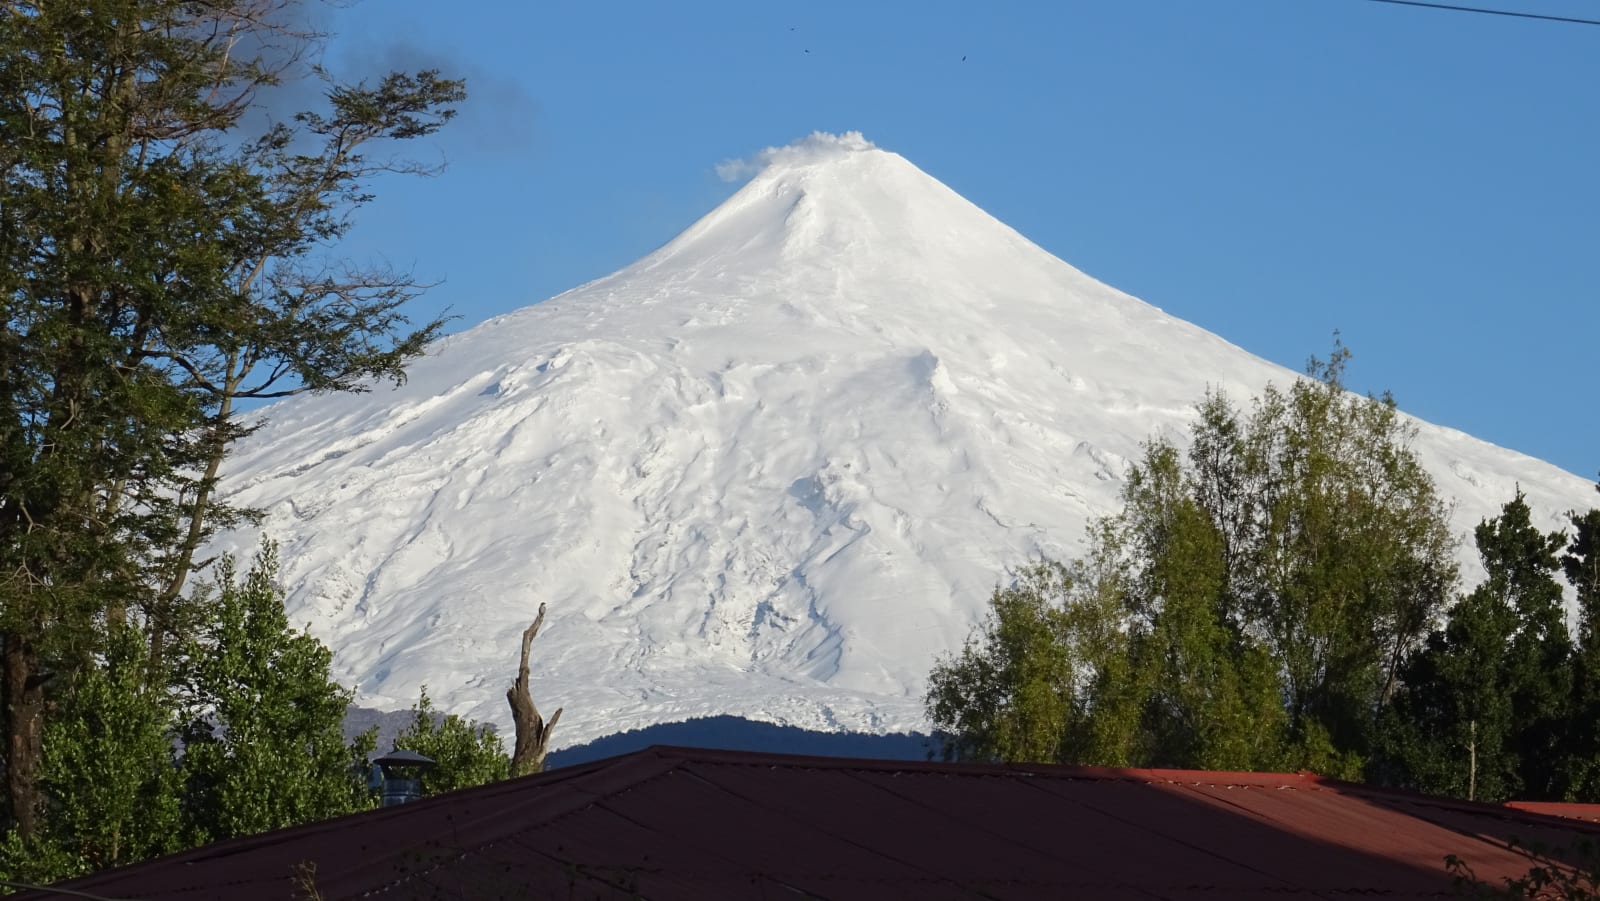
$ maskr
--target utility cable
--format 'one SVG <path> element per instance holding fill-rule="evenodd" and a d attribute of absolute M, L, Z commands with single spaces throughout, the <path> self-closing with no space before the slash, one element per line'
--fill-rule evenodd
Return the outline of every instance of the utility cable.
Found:
<path fill-rule="evenodd" d="M 1600 26 L 1600 20 L 1587 19 L 1517 11 L 1464 6 L 1415 0 L 1367 0 L 1372 2 L 1424 8 L 1547 21 L 1570 24 Z"/>

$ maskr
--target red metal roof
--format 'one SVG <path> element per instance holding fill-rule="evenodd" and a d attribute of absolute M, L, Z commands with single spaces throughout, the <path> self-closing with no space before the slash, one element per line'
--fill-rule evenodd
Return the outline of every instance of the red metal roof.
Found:
<path fill-rule="evenodd" d="M 1546 802 L 1531 802 L 1515 801 L 1508 802 L 1506 806 L 1516 809 L 1543 815 L 1573 819 L 1594 823 L 1600 823 L 1600 804 L 1589 804 Z"/>
<path fill-rule="evenodd" d="M 297 867 L 315 866 L 315 887 L 324 901 L 351 899 L 636 898 L 693 901 L 716 898 L 931 899 L 1268 899 L 1378 894 L 1393 898 L 1450 897 L 1453 888 L 1443 858 L 1454 853 L 1491 881 L 1526 871 L 1527 862 L 1507 848 L 1511 838 L 1559 849 L 1600 835 L 1600 825 L 1521 809 L 1455 802 L 1331 781 L 1311 775 L 890 762 L 656 747 L 642 752 L 440 796 L 429 800 L 201 848 L 67 883 L 65 887 L 109 898 L 248 901 L 305 897 L 291 882 Z"/>

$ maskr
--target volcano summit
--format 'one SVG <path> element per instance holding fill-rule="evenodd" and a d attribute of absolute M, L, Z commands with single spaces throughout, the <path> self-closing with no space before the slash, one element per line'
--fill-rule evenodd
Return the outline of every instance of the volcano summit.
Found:
<path fill-rule="evenodd" d="M 1210 384 L 1241 400 L 1296 375 L 1101 283 L 1058 260 L 898 156 L 853 135 L 818 135 L 763 155 L 766 166 L 729 200 L 656 252 L 617 273 L 437 342 L 401 388 L 363 395 L 298 398 L 266 409 L 268 424 L 236 450 L 223 483 L 230 501 L 267 510 L 261 531 L 280 541 L 290 613 L 335 649 L 335 672 L 370 707 L 408 707 L 424 682 L 442 709 L 506 723 L 503 689 L 514 674 L 519 634 L 542 601 L 552 616 L 534 647 L 536 698 L 567 709 L 556 737 L 561 744 L 698 715 L 731 714 L 812 728 L 899 731 L 922 727 L 923 682 L 937 654 L 959 647 L 998 579 L 1032 557 L 1077 554 L 1088 519 L 1115 510 L 1126 465 L 1155 433 L 1183 442 L 1193 406 Z M 1544 529 L 1593 496 L 1589 482 L 1543 462 L 1423 422 L 1416 445 L 1464 532 L 1522 488 Z M 249 552 L 258 533 L 229 535 L 225 547 Z M 1474 578 L 1470 541 L 1460 554 Z"/>

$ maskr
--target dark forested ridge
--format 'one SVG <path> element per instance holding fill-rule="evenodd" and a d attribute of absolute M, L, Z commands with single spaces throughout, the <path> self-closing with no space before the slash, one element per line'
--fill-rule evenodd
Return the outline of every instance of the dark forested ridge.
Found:
<path fill-rule="evenodd" d="M 633 752 L 656 745 L 837 757 L 895 760 L 925 760 L 938 756 L 938 739 L 921 733 L 872 734 L 844 732 L 822 732 L 728 716 L 714 716 L 656 725 L 605 736 L 550 752 L 546 767 L 557 768 Z M 374 728 L 378 749 L 387 749 L 415 717 L 412 711 L 387 712 L 352 706 L 345 721 L 345 735 L 352 740 Z"/>
<path fill-rule="evenodd" d="M 821 732 L 727 716 L 717 716 L 660 724 L 607 736 L 551 753 L 548 762 L 551 767 L 566 766 L 633 752 L 655 745 L 776 753 L 826 757 L 845 757 L 891 760 L 927 760 L 939 755 L 936 737 L 919 733 L 881 735 L 846 732 Z"/>

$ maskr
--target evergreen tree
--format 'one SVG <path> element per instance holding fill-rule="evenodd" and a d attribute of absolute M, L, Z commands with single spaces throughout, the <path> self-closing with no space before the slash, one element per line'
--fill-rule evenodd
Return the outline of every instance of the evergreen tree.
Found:
<path fill-rule="evenodd" d="M 1573 646 L 1567 624 L 1559 576 L 1560 556 L 1568 541 L 1562 532 L 1543 533 L 1531 525 L 1531 513 L 1519 489 L 1515 498 L 1505 506 L 1499 519 L 1478 526 L 1477 540 L 1488 574 L 1486 585 L 1507 599 L 1517 616 L 1517 631 L 1506 651 L 1507 679 L 1515 727 L 1510 752 L 1519 765 L 1517 791 L 1520 798 L 1558 800 L 1564 796 L 1565 767 L 1563 756 L 1568 743 L 1573 682 Z"/>
<path fill-rule="evenodd" d="M 1573 531 L 1572 541 L 1562 558 L 1562 568 L 1569 582 L 1577 592 L 1582 622 L 1600 629 L 1600 507 L 1581 514 L 1574 512 L 1569 515 Z M 1585 632 L 1585 643 L 1589 640 L 1589 633 Z"/>
<path fill-rule="evenodd" d="M 345 744 L 340 727 L 352 696 L 328 677 L 332 654 L 310 634 L 293 631 L 284 612 L 282 594 L 274 582 L 277 569 L 275 549 L 268 545 L 241 580 L 228 560 L 219 564 L 214 594 L 206 600 L 207 618 L 194 638 L 182 645 L 178 679 L 185 704 L 183 772 L 185 780 L 185 813 L 193 845 L 321 819 L 369 807 L 373 802 L 362 777 L 376 733 L 369 732 L 350 747 Z"/>
<path fill-rule="evenodd" d="M 257 135 L 240 133 L 241 119 L 261 89 L 294 74 L 267 56 L 286 47 L 291 60 L 318 38 L 279 25 L 291 0 L 43 0 L 9 6 L 0 19 L 0 349 L 0 570 L 9 575 L 0 605 L 0 750 L 5 756 L 1 819 L 32 840 L 41 816 L 43 740 L 59 694 L 104 653 L 111 628 L 136 614 L 147 635 L 150 674 L 162 673 L 171 643 L 182 640 L 182 597 L 198 551 L 212 531 L 244 514 L 217 502 L 214 491 L 220 460 L 244 430 L 235 417 L 239 401 L 307 391 L 359 390 L 373 379 L 398 379 L 443 323 L 410 327 L 400 308 L 420 287 L 409 275 L 327 259 L 380 172 L 424 170 L 364 155 L 373 143 L 426 136 L 449 119 L 463 87 L 432 72 L 392 73 L 370 84 L 326 83 L 325 105 Z"/>
<path fill-rule="evenodd" d="M 1573 690 L 1566 759 L 1565 798 L 1600 803 L 1600 509 L 1592 509 L 1584 513 L 1571 512 L 1572 539 L 1561 561 L 1566 578 L 1575 590 L 1578 607 L 1578 634 L 1573 665 Z"/>
<path fill-rule="evenodd" d="M 1425 647 L 1408 660 L 1391 709 L 1386 714 L 1381 758 L 1372 775 L 1385 782 L 1398 782 L 1432 794 L 1479 799 L 1509 796 L 1517 765 L 1505 753 L 1513 727 L 1513 714 L 1504 679 L 1504 654 L 1517 628 L 1514 611 L 1489 592 L 1477 589 L 1452 606 L 1445 627 L 1431 634 Z"/>
<path fill-rule="evenodd" d="M 1561 533 L 1542 533 L 1531 524 L 1531 513 L 1520 490 L 1496 518 L 1481 522 L 1474 533 L 1487 578 L 1450 610 L 1444 629 L 1432 633 L 1425 648 L 1409 661 L 1386 729 L 1387 757 L 1398 771 L 1384 774 L 1431 793 L 1488 800 L 1561 798 L 1572 675 L 1572 650 L 1564 619 L 1557 556 L 1567 541 Z"/>
<path fill-rule="evenodd" d="M 428 796 L 510 778 L 510 759 L 499 736 L 490 726 L 466 719 L 454 714 L 440 715 L 433 706 L 424 685 L 418 703 L 412 707 L 412 720 L 394 741 L 394 748 L 417 752 L 434 760 L 435 766 L 424 770 L 421 775 L 423 795 Z"/>

